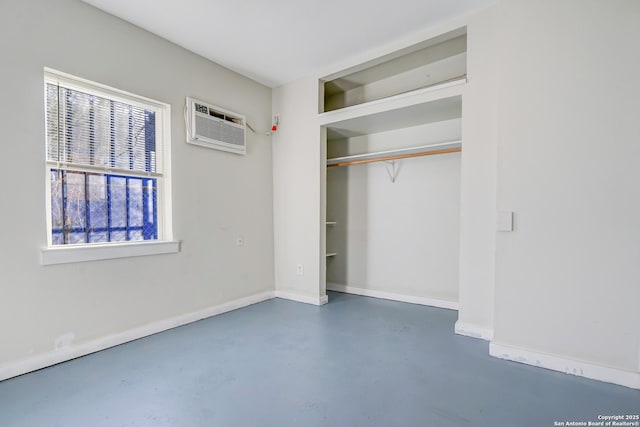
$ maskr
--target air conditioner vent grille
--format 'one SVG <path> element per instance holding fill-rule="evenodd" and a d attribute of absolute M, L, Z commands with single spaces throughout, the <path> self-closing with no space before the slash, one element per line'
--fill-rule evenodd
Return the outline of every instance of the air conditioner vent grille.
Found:
<path fill-rule="evenodd" d="M 243 147 L 245 143 L 245 133 L 244 128 L 229 125 L 229 123 L 222 120 L 213 120 L 198 113 L 195 116 L 196 138 L 204 137 L 213 140 L 215 140 Z"/>
<path fill-rule="evenodd" d="M 192 98 L 187 98 L 186 108 L 187 128 L 189 131 L 187 137 L 187 142 L 193 144 L 240 154 L 246 154 L 246 122 L 244 116 L 206 103 Z"/>

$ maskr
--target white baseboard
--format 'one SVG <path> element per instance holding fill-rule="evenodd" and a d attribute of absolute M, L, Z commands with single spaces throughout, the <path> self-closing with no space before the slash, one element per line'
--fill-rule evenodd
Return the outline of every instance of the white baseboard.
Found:
<path fill-rule="evenodd" d="M 231 301 L 201 310 L 158 321 L 132 329 L 76 345 L 68 346 L 16 362 L 3 365 L 0 365 L 0 381 L 60 363 L 128 342 L 200 320 L 261 302 L 275 297 L 274 291 L 267 291 L 261 293 Z"/>
<path fill-rule="evenodd" d="M 640 372 L 633 372 L 604 366 L 556 355 L 537 352 L 509 345 L 492 342 L 490 344 L 490 355 L 497 358 L 504 359 L 574 375 L 620 385 L 635 389 L 640 389 Z"/>
<path fill-rule="evenodd" d="M 455 326 L 455 333 L 457 334 L 474 338 L 477 338 L 489 341 L 493 338 L 493 329 L 485 327 L 471 323 L 466 322 L 456 321 Z"/>
<path fill-rule="evenodd" d="M 413 296 L 361 288 L 328 282 L 326 285 L 327 290 L 359 295 L 402 302 L 410 303 L 454 310 L 458 310 L 458 302 L 437 299 Z"/>
<path fill-rule="evenodd" d="M 313 305 L 320 306 L 328 303 L 328 296 L 326 295 L 319 297 L 314 297 L 286 291 L 276 290 L 275 293 L 275 297 Z"/>

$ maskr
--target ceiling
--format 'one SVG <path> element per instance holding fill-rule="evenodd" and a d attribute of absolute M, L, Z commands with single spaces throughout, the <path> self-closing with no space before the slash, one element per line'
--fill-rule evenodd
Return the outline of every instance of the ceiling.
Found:
<path fill-rule="evenodd" d="M 392 2 L 373 2 L 369 0 L 234 0 L 82 0 L 85 2 L 158 35 L 202 56 L 268 86 L 273 87 L 310 75 L 393 42 L 402 40 L 435 25 L 471 12 L 495 2 L 495 0 L 396 0 Z"/>

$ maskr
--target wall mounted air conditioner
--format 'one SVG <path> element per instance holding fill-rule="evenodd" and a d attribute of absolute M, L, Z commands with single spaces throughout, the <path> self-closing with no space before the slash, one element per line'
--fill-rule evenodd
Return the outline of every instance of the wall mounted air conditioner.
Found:
<path fill-rule="evenodd" d="M 187 142 L 193 144 L 209 148 L 217 149 L 239 154 L 246 154 L 246 120 L 244 116 L 187 96 L 186 101 L 186 111 Z"/>

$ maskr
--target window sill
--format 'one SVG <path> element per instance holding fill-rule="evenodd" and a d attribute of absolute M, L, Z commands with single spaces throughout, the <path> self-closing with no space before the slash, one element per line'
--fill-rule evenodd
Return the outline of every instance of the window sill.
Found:
<path fill-rule="evenodd" d="M 162 254 L 175 253 L 179 252 L 180 246 L 180 241 L 155 241 L 149 242 L 122 243 L 84 246 L 64 246 L 41 249 L 41 265 L 47 265 L 82 262 L 109 259 Z"/>

